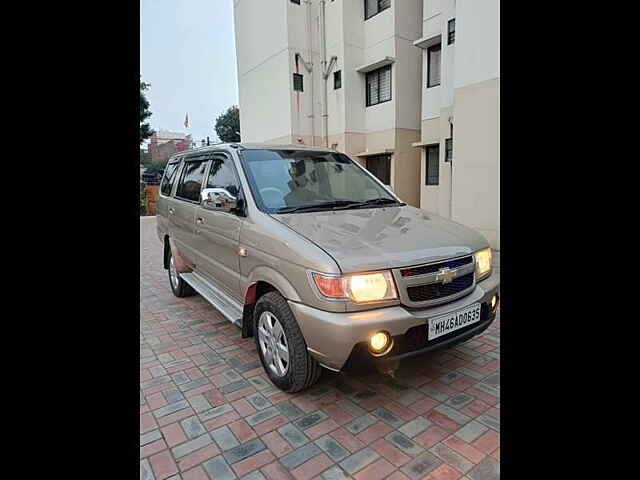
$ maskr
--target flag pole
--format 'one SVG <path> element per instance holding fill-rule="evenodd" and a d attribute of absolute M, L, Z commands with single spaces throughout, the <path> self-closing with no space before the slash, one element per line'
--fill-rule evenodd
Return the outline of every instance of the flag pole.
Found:
<path fill-rule="evenodd" d="M 186 112 L 184 126 L 187 130 L 187 136 L 190 136 L 190 132 L 191 132 L 188 115 L 188 112 Z M 189 146 L 190 148 L 188 149 L 192 149 L 193 147 L 193 139 L 191 136 L 191 143 Z"/>

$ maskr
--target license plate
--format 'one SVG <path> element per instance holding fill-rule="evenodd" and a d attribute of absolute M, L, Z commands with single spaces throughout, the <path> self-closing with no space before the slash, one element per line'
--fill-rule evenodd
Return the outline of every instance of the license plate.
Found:
<path fill-rule="evenodd" d="M 428 319 L 428 340 L 432 340 L 469 325 L 480 321 L 481 315 L 481 303 L 475 303 L 465 308 L 437 317 Z"/>

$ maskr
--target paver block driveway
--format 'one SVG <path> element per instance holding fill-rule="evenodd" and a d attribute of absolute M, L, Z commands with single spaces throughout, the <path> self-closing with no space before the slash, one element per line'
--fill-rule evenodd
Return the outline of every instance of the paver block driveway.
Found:
<path fill-rule="evenodd" d="M 155 217 L 142 217 L 141 221 L 140 388 L 140 479 L 252 479 L 374 479 L 485 480 L 499 478 L 500 436 L 500 313 L 484 334 L 460 345 L 403 361 L 394 378 L 377 373 L 359 376 L 324 371 L 321 380 L 310 390 L 294 394 L 283 393 L 270 383 L 260 363 L 253 338 L 242 339 L 239 329 L 225 320 L 200 295 L 181 299 L 172 296 L 166 271 L 162 267 L 162 247 L 155 233 Z"/>

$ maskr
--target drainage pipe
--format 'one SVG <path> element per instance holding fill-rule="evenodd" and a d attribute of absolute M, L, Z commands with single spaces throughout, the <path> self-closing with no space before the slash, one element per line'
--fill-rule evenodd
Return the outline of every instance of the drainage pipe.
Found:
<path fill-rule="evenodd" d="M 309 68 L 305 62 L 303 62 L 310 75 L 311 85 L 311 112 L 310 116 L 311 120 L 311 142 L 312 146 L 315 146 L 315 121 L 314 110 L 315 106 L 314 85 L 314 77 L 312 69 L 313 65 L 313 60 L 312 25 L 311 0 L 306 0 L 307 8 L 307 31 L 308 53 L 308 57 L 310 64 Z"/>
<path fill-rule="evenodd" d="M 328 101 L 327 84 L 327 76 L 328 76 L 326 52 L 326 37 L 325 0 L 320 0 L 320 15 L 321 57 L 323 84 L 323 101 L 322 106 L 323 128 L 323 132 L 325 147 L 328 147 L 328 118 L 327 105 Z"/>
<path fill-rule="evenodd" d="M 298 64 L 301 62 L 305 69 L 310 75 L 311 81 L 311 94 L 313 98 L 313 70 L 312 68 L 313 64 L 306 62 L 300 53 L 296 51 L 295 56 L 296 72 L 297 74 Z M 301 135 L 300 112 L 300 106 L 298 102 L 297 118 L 298 118 L 297 126 L 298 128 L 298 134 Z M 312 103 L 311 109 L 312 131 L 314 128 L 313 101 Z M 315 144 L 312 137 L 312 145 L 316 145 Z M 299 139 L 303 139 L 300 136 Z"/>

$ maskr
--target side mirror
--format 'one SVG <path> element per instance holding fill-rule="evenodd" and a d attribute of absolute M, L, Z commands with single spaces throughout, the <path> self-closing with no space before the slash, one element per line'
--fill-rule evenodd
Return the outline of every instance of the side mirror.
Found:
<path fill-rule="evenodd" d="M 205 209 L 215 211 L 229 212 L 237 208 L 238 199 L 232 195 L 224 188 L 206 188 L 201 191 L 201 206 Z"/>

